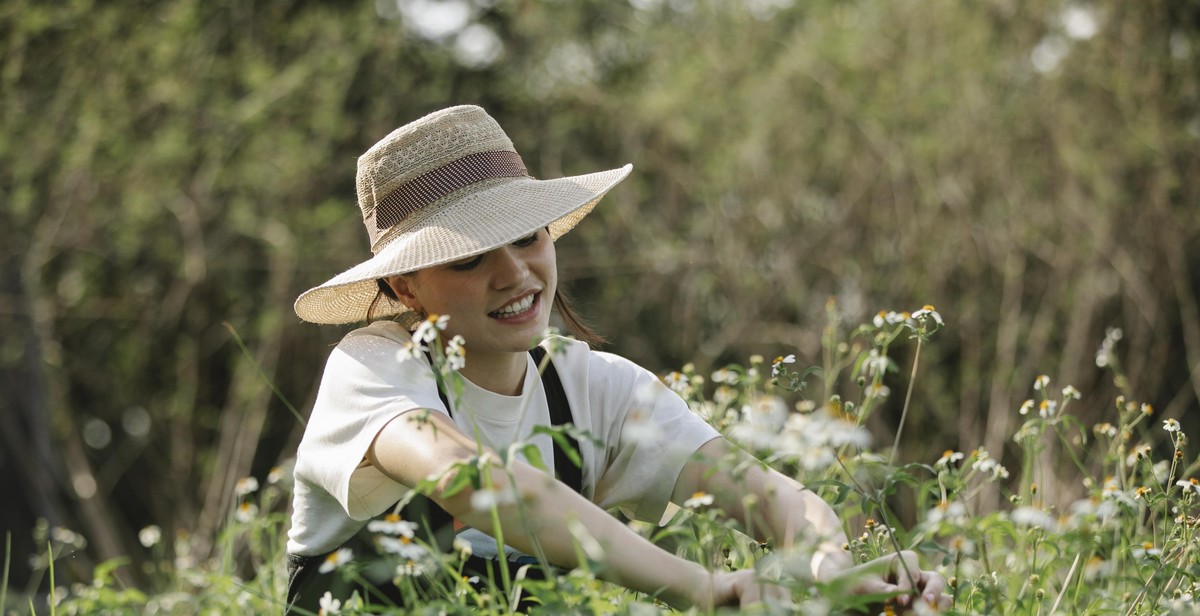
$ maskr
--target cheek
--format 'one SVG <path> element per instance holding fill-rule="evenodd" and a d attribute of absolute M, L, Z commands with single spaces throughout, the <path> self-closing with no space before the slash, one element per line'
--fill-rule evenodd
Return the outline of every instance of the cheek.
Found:
<path fill-rule="evenodd" d="M 543 271 L 543 275 L 547 282 L 556 282 L 557 277 L 556 252 L 553 242 L 546 237 L 545 248 L 540 256 L 539 265 Z"/>
<path fill-rule="evenodd" d="M 427 313 L 447 314 L 453 317 L 462 311 L 461 306 L 468 295 L 469 286 L 460 284 L 450 278 L 435 275 L 431 275 L 422 278 L 413 288 L 415 296 Z"/>

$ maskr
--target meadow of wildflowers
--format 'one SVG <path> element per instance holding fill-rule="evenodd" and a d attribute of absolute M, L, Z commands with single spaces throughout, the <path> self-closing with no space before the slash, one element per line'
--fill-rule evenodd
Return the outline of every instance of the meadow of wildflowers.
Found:
<path fill-rule="evenodd" d="M 932 305 L 910 312 L 881 312 L 860 327 L 844 328 L 832 303 L 819 357 L 803 370 L 795 354 L 768 359 L 759 356 L 700 375 L 689 365 L 662 378 L 707 422 L 778 470 L 793 475 L 834 503 L 851 538 L 844 548 L 863 561 L 897 550 L 914 549 L 950 582 L 954 614 L 1200 614 L 1200 463 L 1178 421 L 1160 418 L 1130 390 L 1115 398 L 1109 420 L 1088 426 L 1070 415 L 1072 403 L 1087 394 L 1042 374 L 1030 386 L 1031 397 L 1012 411 L 1022 422 L 1010 439 L 1021 459 L 1011 470 L 987 450 L 949 451 L 932 460 L 896 460 L 896 452 L 908 414 L 911 389 L 920 385 L 920 351 L 946 323 Z M 86 546 L 86 538 L 66 529 L 40 526 L 33 531 L 45 550 L 34 558 L 47 594 L 8 589 L 6 570 L 0 601 L 8 613 L 65 614 L 169 614 L 282 613 L 285 584 L 283 549 L 290 474 L 279 467 L 265 477 L 240 480 L 216 558 L 202 563 L 191 559 L 187 534 L 168 535 L 153 525 L 139 532 L 139 543 L 154 555 L 145 571 L 146 588 L 121 588 L 110 574 L 121 562 L 106 563 L 95 570 L 92 584 L 56 584 L 55 565 Z M 460 541 L 446 554 L 420 542 L 417 522 L 393 515 L 369 523 L 364 541 L 332 553 L 319 568 L 331 588 L 320 601 L 320 614 L 402 613 L 372 590 L 375 583 L 392 582 L 414 600 L 416 613 L 511 613 L 522 596 L 545 612 L 647 614 L 670 611 L 653 599 L 598 581 L 592 572 L 603 566 L 605 550 L 582 527 L 571 529 L 588 565 L 546 580 L 526 579 L 527 570 L 489 580 L 463 571 L 471 546 Z M 767 613 L 897 612 L 892 597 L 850 597 L 835 584 L 823 584 L 793 573 L 803 550 L 788 554 L 759 543 L 711 509 L 712 496 L 697 492 L 661 524 L 629 523 L 657 543 L 715 569 L 756 567 L 765 583 L 782 584 L 793 590 L 791 604 L 760 606 Z M 443 323 L 432 319 L 414 333 L 412 352 L 431 351 L 451 392 L 465 358 L 461 340 L 441 341 Z M 875 443 L 866 422 L 889 399 L 902 406 L 901 422 L 891 443 Z M 1110 330 L 1095 359 L 1121 384 L 1120 331 Z M 1080 477 L 1074 494 L 1044 494 L 1039 488 L 1048 477 Z M 514 499 L 511 494 L 478 490 L 472 504 L 483 510 Z M 518 443 L 487 463 L 505 464 L 527 449 Z M 1003 508 L 984 508 L 979 496 L 999 493 Z M 635 413 L 627 434 L 642 437 Z M 934 613 L 933 607 L 917 603 L 914 613 Z M 462 477 L 478 476 L 474 468 L 459 469 Z M 901 364 L 911 366 L 907 375 L 896 375 Z M 911 503 L 908 513 L 898 511 L 897 503 Z"/>

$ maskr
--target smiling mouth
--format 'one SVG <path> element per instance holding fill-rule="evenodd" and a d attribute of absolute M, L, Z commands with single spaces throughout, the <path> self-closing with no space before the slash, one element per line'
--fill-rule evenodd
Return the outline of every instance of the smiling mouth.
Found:
<path fill-rule="evenodd" d="M 522 315 L 532 310 L 540 294 L 540 292 L 530 294 L 495 311 L 488 313 L 489 317 L 500 319 L 507 319 Z"/>

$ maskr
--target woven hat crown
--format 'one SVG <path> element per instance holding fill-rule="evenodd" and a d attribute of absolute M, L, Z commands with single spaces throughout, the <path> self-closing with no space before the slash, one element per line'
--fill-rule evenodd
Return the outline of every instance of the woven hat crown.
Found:
<path fill-rule="evenodd" d="M 492 152 L 508 152 L 519 161 L 514 146 L 497 122 L 481 108 L 474 106 L 458 106 L 436 112 L 395 130 L 359 157 L 356 180 L 359 207 L 370 238 L 372 251 L 378 253 L 381 245 L 417 220 L 407 215 L 394 222 L 401 226 L 394 229 L 385 213 L 377 211 L 381 203 L 412 182 L 451 163 L 475 155 Z M 427 194 L 426 197 L 440 197 L 445 195 Z M 403 225 L 405 217 L 410 221 L 409 225 Z M 526 175 L 521 164 L 521 175 Z"/>

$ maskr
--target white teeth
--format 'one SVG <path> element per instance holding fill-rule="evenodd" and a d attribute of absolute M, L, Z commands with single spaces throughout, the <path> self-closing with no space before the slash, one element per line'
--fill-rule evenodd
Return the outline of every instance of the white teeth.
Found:
<path fill-rule="evenodd" d="M 501 317 L 510 316 L 521 313 L 531 308 L 536 298 L 536 294 L 530 294 L 523 299 L 506 306 L 492 313 Z"/>

